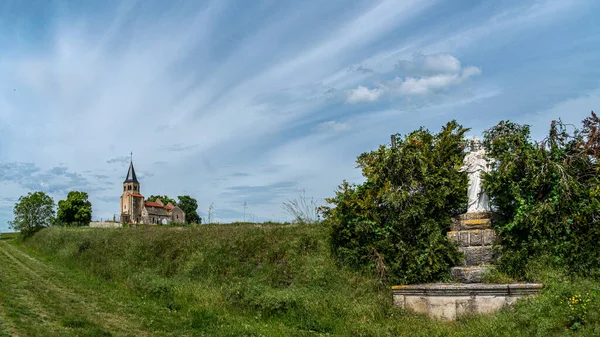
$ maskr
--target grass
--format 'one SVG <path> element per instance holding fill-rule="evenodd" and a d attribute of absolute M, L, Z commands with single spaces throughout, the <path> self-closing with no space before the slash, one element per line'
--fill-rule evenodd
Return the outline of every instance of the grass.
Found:
<path fill-rule="evenodd" d="M 19 235 L 19 233 L 17 232 L 8 232 L 4 233 L 0 233 L 0 240 L 3 241 L 16 239 Z"/>
<path fill-rule="evenodd" d="M 239 336 L 546 336 L 600 336 L 600 282 L 589 279 L 568 278 L 558 271 L 540 267 L 531 271 L 547 286 L 538 298 L 523 301 L 490 317 L 479 316 L 465 317 L 456 322 L 440 322 L 393 307 L 390 285 L 380 283 L 374 276 L 340 267 L 330 254 L 327 239 L 327 230 L 318 225 L 264 226 L 238 224 L 233 226 L 223 225 L 206 225 L 186 228 L 148 227 L 113 229 L 92 229 L 54 228 L 45 229 L 23 244 L 14 243 L 11 247 L 40 260 L 40 264 L 55 268 L 63 277 L 48 275 L 48 279 L 59 278 L 66 289 L 75 289 L 81 293 L 80 300 L 93 300 L 85 294 L 102 294 L 96 301 L 97 310 L 68 310 L 53 317 L 61 328 L 90 333 L 118 335 L 142 331 L 150 335 Z M 129 319 L 110 324 L 101 314 L 113 304 Z M 586 307 L 573 310 L 565 300 L 576 295 L 588 296 Z"/>

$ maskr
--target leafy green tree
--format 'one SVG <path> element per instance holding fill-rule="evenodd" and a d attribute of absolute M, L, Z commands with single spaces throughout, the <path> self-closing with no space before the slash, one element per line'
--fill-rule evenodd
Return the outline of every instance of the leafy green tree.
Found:
<path fill-rule="evenodd" d="M 158 195 L 151 195 L 150 197 L 146 198 L 146 201 L 156 202 L 156 199 L 160 198 L 164 205 L 167 205 L 170 201 L 173 205 L 178 206 L 176 201 L 174 200 L 176 199 L 172 199 L 165 195 L 162 196 Z"/>
<path fill-rule="evenodd" d="M 484 186 L 490 194 L 498 219 L 495 223 L 495 228 L 502 240 L 503 250 L 500 266 L 507 274 L 517 277 L 524 275 L 527 264 L 534 257 L 544 255 L 549 257 L 554 263 L 579 273 L 600 275 L 600 252 L 597 248 L 600 238 L 600 213 L 599 164 L 597 160 L 597 132 L 600 121 L 593 113 L 592 117 L 585 119 L 583 131 L 553 120 L 548 136 L 541 142 L 535 142 L 530 137 L 529 127 L 504 120 L 484 133 L 484 144 L 492 161 L 492 171 L 484 176 Z"/>
<path fill-rule="evenodd" d="M 466 141 L 464 135 L 469 130 L 452 121 L 442 128 L 441 132 L 434 134 L 422 128 L 403 137 L 395 135 L 395 147 L 380 146 L 378 150 L 361 154 L 356 161 L 366 179 L 364 184 L 352 185 L 344 181 L 334 197 L 325 200 L 335 207 L 320 207 L 325 223 L 331 225 L 331 241 L 334 254 L 347 264 L 376 271 L 385 279 L 398 284 L 429 282 L 448 278 L 450 268 L 456 264 L 460 256 L 456 248 L 446 237 L 453 216 L 466 211 L 467 195 L 467 176 L 459 171 L 465 154 Z"/>
<path fill-rule="evenodd" d="M 70 191 L 67 196 L 66 200 L 61 200 L 58 202 L 57 223 L 61 225 L 72 226 L 87 226 L 91 222 L 92 216 L 92 204 L 88 199 L 88 195 L 86 192 L 74 191 Z"/>
<path fill-rule="evenodd" d="M 55 207 L 53 199 L 43 192 L 39 191 L 37 192 L 30 192 L 25 196 L 21 196 L 15 205 L 13 211 L 14 215 L 14 219 L 8 222 L 11 228 L 20 231 L 21 236 L 25 238 L 46 227 L 51 226 L 54 220 L 55 211 L 54 207 Z"/>
<path fill-rule="evenodd" d="M 182 196 L 178 196 L 179 203 L 176 205 L 185 212 L 186 223 L 194 223 L 201 224 L 202 220 L 200 216 L 198 215 L 197 210 L 198 207 L 197 200 L 187 195 Z"/>

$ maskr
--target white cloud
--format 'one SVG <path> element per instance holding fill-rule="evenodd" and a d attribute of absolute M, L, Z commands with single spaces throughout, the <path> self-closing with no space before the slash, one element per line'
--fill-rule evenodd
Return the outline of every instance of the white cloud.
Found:
<path fill-rule="evenodd" d="M 412 61 L 401 61 L 398 66 L 400 69 L 411 72 L 425 74 L 434 74 L 417 77 L 408 77 L 404 78 L 398 77 L 389 81 L 384 81 L 376 88 L 370 89 L 362 85 L 355 89 L 347 91 L 347 96 L 346 100 L 348 103 L 369 102 L 373 102 L 379 100 L 383 95 L 400 96 L 425 96 L 457 85 L 472 77 L 481 74 L 481 69 L 472 65 L 462 69 L 460 61 L 451 55 L 443 54 L 437 55 L 422 55 L 413 57 Z"/>
<path fill-rule="evenodd" d="M 349 129 L 349 125 L 347 124 L 341 123 L 334 121 L 326 121 L 328 122 L 319 123 L 321 124 L 317 125 L 317 129 L 318 131 L 327 132 L 340 132 L 345 131 Z"/>
<path fill-rule="evenodd" d="M 400 71 L 409 75 L 416 75 L 423 76 L 436 74 L 457 73 L 461 70 L 461 63 L 457 58 L 449 54 L 443 53 L 428 55 L 424 55 L 419 53 L 414 55 L 411 60 L 402 60 L 397 63 L 396 68 Z"/>
<path fill-rule="evenodd" d="M 384 91 L 380 88 L 369 89 L 369 88 L 363 86 L 359 86 L 358 88 L 351 90 L 347 91 L 347 97 L 346 101 L 349 103 L 372 102 L 378 100 L 383 92 Z"/>
<path fill-rule="evenodd" d="M 429 55 L 424 57 L 423 64 L 423 68 L 427 71 L 434 73 L 454 73 L 459 71 L 461 67 L 460 61 L 453 56 L 448 54 L 440 54 L 438 55 Z"/>
<path fill-rule="evenodd" d="M 403 81 L 400 84 L 396 89 L 392 86 L 391 91 L 396 91 L 403 95 L 425 95 L 454 86 L 464 81 L 473 76 L 481 74 L 481 69 L 471 66 L 464 69 L 462 73 L 446 74 L 442 74 L 417 78 L 407 78 Z M 395 84 L 400 81 L 391 82 Z"/>

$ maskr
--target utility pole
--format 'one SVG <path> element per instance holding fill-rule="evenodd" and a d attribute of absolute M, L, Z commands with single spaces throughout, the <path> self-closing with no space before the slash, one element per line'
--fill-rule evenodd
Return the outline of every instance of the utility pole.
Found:
<path fill-rule="evenodd" d="M 391 135 L 391 147 L 394 148 L 396 147 L 396 139 L 395 135 Z"/>
<path fill-rule="evenodd" d="M 212 215 L 213 209 L 214 207 L 212 202 L 209 207 L 208 214 L 208 224 L 211 224 L 212 219 Z"/>
<path fill-rule="evenodd" d="M 244 204 L 244 220 L 242 221 L 246 222 L 246 210 L 247 204 L 245 199 Z"/>

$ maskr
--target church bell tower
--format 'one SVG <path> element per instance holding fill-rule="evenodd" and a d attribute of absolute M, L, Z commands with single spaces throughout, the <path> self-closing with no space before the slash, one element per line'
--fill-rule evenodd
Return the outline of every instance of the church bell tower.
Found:
<path fill-rule="evenodd" d="M 143 197 L 140 193 L 140 185 L 137 179 L 132 160 L 131 160 L 125 181 L 123 183 L 123 193 L 121 197 L 120 207 L 121 221 L 123 223 L 140 223 L 143 201 Z"/>

